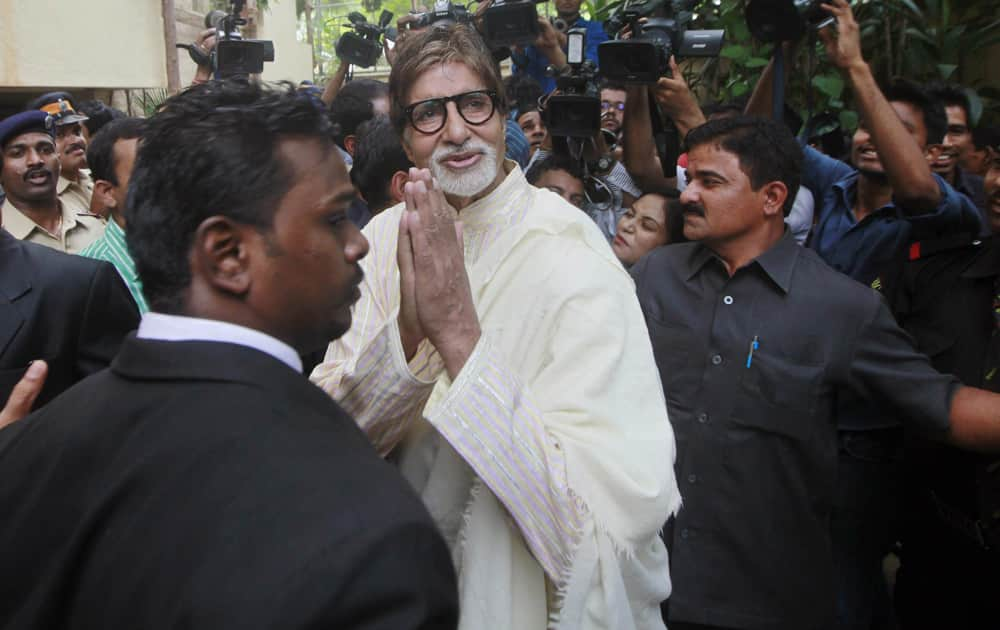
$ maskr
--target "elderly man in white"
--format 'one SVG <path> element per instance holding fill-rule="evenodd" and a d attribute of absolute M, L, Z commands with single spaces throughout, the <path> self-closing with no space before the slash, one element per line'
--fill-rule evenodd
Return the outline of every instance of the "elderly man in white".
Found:
<path fill-rule="evenodd" d="M 631 281 L 591 219 L 554 194 L 529 185 L 515 163 L 503 161 L 505 101 L 498 68 L 478 34 L 467 26 L 451 26 L 410 36 L 401 46 L 390 79 L 391 114 L 410 159 L 421 168 L 411 169 L 404 202 L 377 216 L 365 229 L 372 251 L 361 263 L 366 275 L 351 332 L 333 343 L 311 377 L 356 418 L 381 453 L 398 448 L 402 471 L 417 488 L 448 541 L 460 576 L 461 628 L 529 630 L 542 628 L 640 630 L 663 627 L 659 605 L 670 593 L 667 551 L 657 532 L 681 503 L 673 472 L 675 444 L 647 331 Z"/>

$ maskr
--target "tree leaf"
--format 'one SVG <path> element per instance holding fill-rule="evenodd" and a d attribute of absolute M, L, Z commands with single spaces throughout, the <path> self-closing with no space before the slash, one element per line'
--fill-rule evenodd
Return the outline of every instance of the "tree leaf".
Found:
<path fill-rule="evenodd" d="M 958 68 L 958 64 L 937 64 L 937 68 L 941 78 L 946 80 L 950 78 Z"/>
<path fill-rule="evenodd" d="M 755 57 L 751 57 L 745 61 L 744 65 L 749 68 L 755 68 L 767 66 L 769 62 L 769 60 L 765 58 Z"/>
<path fill-rule="evenodd" d="M 737 61 L 742 61 L 746 59 L 750 56 L 750 49 L 745 46 L 732 44 L 724 46 L 720 53 L 720 56 Z"/>
<path fill-rule="evenodd" d="M 969 115 L 970 119 L 968 122 L 970 127 L 974 127 L 978 125 L 983 113 L 984 107 L 983 101 L 979 94 L 972 88 L 964 88 L 970 107 Z"/>
<path fill-rule="evenodd" d="M 842 129 L 849 132 L 853 132 L 858 127 L 858 116 L 856 112 L 849 110 L 844 110 L 839 113 L 839 117 Z"/>
<path fill-rule="evenodd" d="M 832 75 L 818 75 L 813 78 L 812 85 L 814 86 L 824 94 L 832 98 L 839 98 L 843 92 L 844 86 L 844 80 L 839 76 L 831 74 Z"/>

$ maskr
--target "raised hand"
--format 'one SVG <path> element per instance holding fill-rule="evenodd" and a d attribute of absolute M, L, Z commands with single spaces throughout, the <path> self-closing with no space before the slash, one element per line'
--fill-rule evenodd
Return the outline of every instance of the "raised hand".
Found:
<path fill-rule="evenodd" d="M 860 29 L 847 0 L 833 0 L 829 3 L 820 6 L 836 18 L 836 30 L 828 27 L 819 31 L 818 36 L 823 43 L 831 63 L 842 70 L 847 70 L 856 65 L 864 63 L 861 47 Z"/>
<path fill-rule="evenodd" d="M 698 103 L 688 86 L 673 56 L 669 60 L 672 76 L 660 78 L 654 87 L 654 97 L 663 110 L 677 125 L 682 134 L 704 123 L 705 119 Z"/>
<path fill-rule="evenodd" d="M 397 258 L 400 271 L 401 302 L 399 320 L 401 339 L 408 358 L 412 357 L 422 339 L 427 338 L 439 353 L 450 376 L 455 377 L 471 354 L 481 334 L 465 266 L 461 226 L 456 220 L 458 214 L 447 202 L 427 169 L 411 168 L 409 181 L 404 186 L 405 209 L 401 217 Z"/>

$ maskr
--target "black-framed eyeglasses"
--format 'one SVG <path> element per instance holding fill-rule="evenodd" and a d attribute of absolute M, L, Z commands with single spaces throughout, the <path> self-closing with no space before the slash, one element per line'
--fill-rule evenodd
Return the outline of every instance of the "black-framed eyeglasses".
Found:
<path fill-rule="evenodd" d="M 492 90 L 478 90 L 446 97 L 424 100 L 412 104 L 404 109 L 405 113 L 410 124 L 418 131 L 425 134 L 434 134 L 444 127 L 447 117 L 447 102 L 454 102 L 459 114 L 465 122 L 471 125 L 481 125 L 488 121 L 495 112 L 497 93 Z"/>

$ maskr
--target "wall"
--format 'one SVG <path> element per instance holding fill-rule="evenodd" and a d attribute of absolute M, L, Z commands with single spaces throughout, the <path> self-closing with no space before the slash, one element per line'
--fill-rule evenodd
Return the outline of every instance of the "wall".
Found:
<path fill-rule="evenodd" d="M 273 40 L 275 48 L 275 62 L 266 64 L 262 78 L 268 81 L 288 80 L 297 84 L 304 79 L 312 80 L 312 55 L 309 45 L 306 41 L 301 42 L 297 40 L 298 21 L 295 10 L 295 0 L 271 0 L 269 10 L 260 10 L 258 16 L 258 27 L 257 38 L 262 39 Z"/>
<path fill-rule="evenodd" d="M 109 88 L 153 88 L 166 86 L 161 4 L 158 0 L 17 0 L 0 0 L 0 87 L 7 89 L 74 88 L 96 87 Z M 283 0 L 292 4 L 294 14 L 294 0 Z"/>

